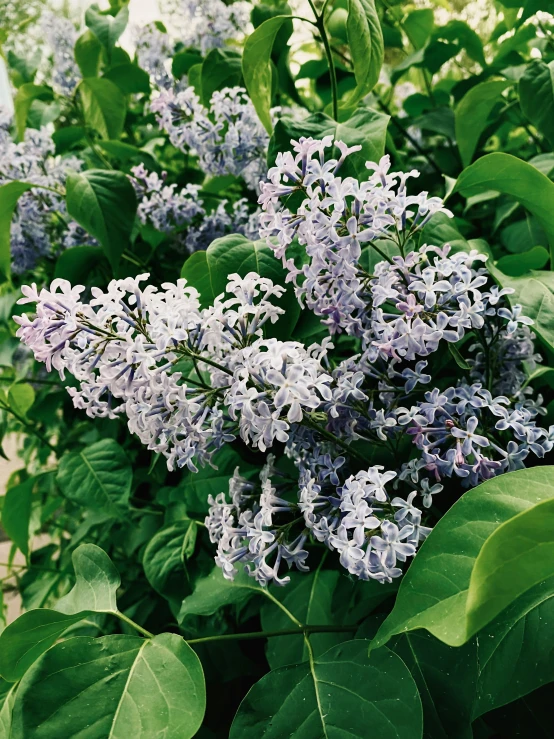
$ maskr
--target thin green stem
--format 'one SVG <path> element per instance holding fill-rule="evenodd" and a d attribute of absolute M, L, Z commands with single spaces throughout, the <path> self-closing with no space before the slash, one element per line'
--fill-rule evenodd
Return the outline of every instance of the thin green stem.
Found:
<path fill-rule="evenodd" d="M 36 436 L 40 441 L 51 449 L 55 453 L 57 453 L 57 448 L 49 442 L 43 434 L 36 429 L 35 429 L 33 425 L 28 423 L 26 420 L 10 407 L 0 402 L 0 409 L 4 410 L 14 416 L 28 431 Z"/>
<path fill-rule="evenodd" d="M 150 632 L 135 622 L 124 614 L 119 611 L 114 611 L 113 615 L 117 616 L 119 619 L 126 623 L 140 633 L 149 638 L 153 638 L 154 634 Z"/>
<path fill-rule="evenodd" d="M 324 20 L 324 13 L 327 6 L 327 1 L 324 5 L 321 14 L 318 13 L 312 0 L 308 0 L 310 6 L 315 17 L 315 25 L 319 32 L 324 48 L 328 63 L 331 85 L 333 120 L 338 120 L 338 88 L 335 64 L 333 54 L 325 27 Z"/>
<path fill-rule="evenodd" d="M 305 626 L 275 631 L 248 632 L 233 634 L 216 635 L 187 640 L 189 645 L 221 641 L 248 640 L 295 635 L 308 635 L 311 633 L 322 633 L 326 632 L 335 633 L 352 633 L 356 631 L 357 626 L 341 626 L 316 625 L 312 626 Z"/>

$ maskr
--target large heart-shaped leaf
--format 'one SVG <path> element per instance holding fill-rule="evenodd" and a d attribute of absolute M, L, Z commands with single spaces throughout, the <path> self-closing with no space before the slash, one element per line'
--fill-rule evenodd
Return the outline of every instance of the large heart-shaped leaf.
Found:
<path fill-rule="evenodd" d="M 465 493 L 439 522 L 421 548 L 403 579 L 393 610 L 381 627 L 373 643 L 375 648 L 386 643 L 392 635 L 423 627 L 450 646 L 458 646 L 467 641 L 476 631 L 473 624 L 468 620 L 468 596 L 472 574 L 476 561 L 485 543 L 503 523 L 540 502 L 554 497 L 554 481 L 553 468 L 546 466 L 512 472 L 490 480 Z"/>
<path fill-rule="evenodd" d="M 498 152 L 480 158 L 461 173 L 453 190 L 469 197 L 488 191 L 496 191 L 510 196 L 516 199 L 530 212 L 535 215 L 547 234 L 552 255 L 554 248 L 554 210 L 551 205 L 554 200 L 554 183 L 533 166 L 509 154 Z"/>
<path fill-rule="evenodd" d="M 65 614 L 74 614 L 86 611 L 116 613 L 117 609 L 116 593 L 121 581 L 119 574 L 108 555 L 98 546 L 89 543 L 80 545 L 72 554 L 72 559 L 75 571 L 76 581 L 72 590 L 56 604 L 56 610 Z"/>
<path fill-rule="evenodd" d="M 132 478 L 132 470 L 130 461 L 122 448 L 113 439 L 105 439 L 79 451 L 74 451 L 62 457 L 57 474 L 57 482 L 64 496 L 84 507 L 104 511 L 117 516 L 121 516 L 121 507 L 125 505 L 129 496 Z"/>
<path fill-rule="evenodd" d="M 239 572 L 232 581 L 224 578 L 220 568 L 215 567 L 209 575 L 198 580 L 193 593 L 184 599 L 181 608 L 178 619 L 180 624 L 190 615 L 210 616 L 224 606 L 242 604 L 254 595 L 268 595 L 268 590 L 260 587 L 253 579 L 243 572 Z"/>
<path fill-rule="evenodd" d="M 366 640 L 353 640 L 337 646 L 309 662 L 280 668 L 272 671 L 253 686 L 241 704 L 231 727 L 230 739 L 280 739 L 287 737 L 298 739 L 317 737 L 363 739 L 373 736 L 383 739 L 417 739 L 422 736 L 422 708 L 417 688 L 410 673 L 400 658 L 388 649 L 379 650 L 368 656 Z"/>
<path fill-rule="evenodd" d="M 181 637 L 175 634 L 162 634 L 150 639 L 121 635 L 112 635 L 99 638 L 75 637 L 53 646 L 26 672 L 17 691 L 13 712 L 11 736 L 15 739 L 59 739 L 86 735 L 90 739 L 122 739 L 130 736 L 140 739 L 162 736 L 166 739 L 187 739 L 194 736 L 201 724 L 205 708 L 205 690 L 202 668 L 197 656 Z"/>
<path fill-rule="evenodd" d="M 255 272 L 261 276 L 271 279 L 274 283 L 286 287 L 286 293 L 274 303 L 286 311 L 286 321 L 277 322 L 274 326 L 267 326 L 268 335 L 283 339 L 288 338 L 300 314 L 300 307 L 296 299 L 292 285 L 286 282 L 287 274 L 265 241 L 251 241 L 239 234 L 233 234 L 214 240 L 205 253 L 205 257 L 194 255 L 185 262 L 181 275 L 200 292 L 201 301 L 204 306 L 211 304 L 216 297 L 225 291 L 229 274 L 237 273 L 244 278 L 249 272 Z"/>
<path fill-rule="evenodd" d="M 303 136 L 311 136 L 315 138 L 322 138 L 331 134 L 335 140 L 342 141 L 348 145 L 361 145 L 361 150 L 350 155 L 341 169 L 341 176 L 352 176 L 362 180 L 367 179 L 369 174 L 365 165 L 367 161 L 378 161 L 384 153 L 389 116 L 367 108 L 359 107 L 347 121 L 338 123 L 324 113 L 316 113 L 301 121 L 283 118 L 277 122 L 268 148 L 268 164 L 274 164 L 278 152 L 292 151 L 291 140 L 297 140 Z"/>
<path fill-rule="evenodd" d="M 95 4 L 86 9 L 85 16 L 85 22 L 87 26 L 98 39 L 106 50 L 109 59 L 117 41 L 121 36 L 127 25 L 129 17 L 129 11 L 127 5 L 123 5 L 115 17 L 107 13 L 103 13 L 99 11 L 98 5 Z"/>
<path fill-rule="evenodd" d="M 92 170 L 71 174 L 67 181 L 66 203 L 69 214 L 93 236 L 97 238 L 113 268 L 117 266 L 122 253 L 128 244 L 133 227 L 137 206 L 136 194 L 130 181 L 121 171 Z"/>

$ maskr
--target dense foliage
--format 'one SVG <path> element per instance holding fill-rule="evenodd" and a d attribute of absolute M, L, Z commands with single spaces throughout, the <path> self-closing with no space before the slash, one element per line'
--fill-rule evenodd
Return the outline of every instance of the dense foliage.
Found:
<path fill-rule="evenodd" d="M 12 91 L 0 109 L 0 439 L 17 439 L 20 462 L 1 501 L 1 525 L 13 544 L 1 593 L 18 590 L 25 612 L 0 632 L 0 739 L 251 737 L 313 739 L 349 736 L 399 739 L 552 735 L 548 698 L 554 678 L 554 466 L 554 18 L 549 0 L 414 3 L 379 0 L 166 2 L 165 19 L 138 28 L 123 0 L 91 6 L 80 19 L 18 0 L 5 3 L 0 20 L 1 59 Z M 12 562 L 18 549 L 26 564 Z"/>

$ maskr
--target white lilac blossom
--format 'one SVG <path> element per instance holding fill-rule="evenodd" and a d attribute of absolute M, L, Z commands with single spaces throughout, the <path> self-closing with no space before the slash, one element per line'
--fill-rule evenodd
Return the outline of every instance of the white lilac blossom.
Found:
<path fill-rule="evenodd" d="M 237 472 L 230 482 L 230 501 L 223 492 L 211 499 L 206 523 L 225 577 L 232 578 L 240 565 L 262 584 L 287 582 L 286 568 L 308 569 L 309 544 L 317 543 L 337 552 L 341 563 L 352 576 L 386 582 L 398 576 L 429 531 L 429 519 L 446 500 L 445 479 L 459 480 L 459 489 L 524 466 L 528 456 L 542 457 L 554 448 L 554 427 L 545 430 L 537 422 L 545 410 L 526 380 L 538 361 L 530 319 L 506 300 L 514 291 L 493 285 L 482 253 L 452 252 L 448 245 L 413 248 L 412 235 L 431 213 L 443 210 L 440 199 L 405 193 L 405 174 L 388 174 L 388 161 L 369 167 L 377 172 L 366 183 L 335 176 L 350 150 L 339 143 L 340 159 L 325 162 L 324 152 L 331 142 L 301 141 L 296 156 L 280 156 L 270 184 L 261 186 L 265 235 L 295 281 L 298 298 L 324 319 L 332 332 L 351 335 L 335 349 L 330 335 L 311 345 L 268 337 L 265 329 L 285 312 L 278 304 L 285 289 L 256 274 L 230 275 L 226 290 L 209 308 L 201 308 L 198 293 L 183 280 L 158 287 L 141 285 L 146 276 L 112 281 L 105 292 L 93 287 L 90 303 L 81 301 L 82 288 L 57 279 L 49 289 L 24 288 L 24 302 L 37 302 L 36 318 L 18 317 L 18 335 L 50 369 L 72 373 L 80 385 L 68 389 L 76 406 L 93 416 L 127 416 L 129 427 L 148 448 L 165 456 L 170 469 L 208 464 L 221 446 L 235 440 L 260 451 L 279 450 L 295 464 L 298 473 L 286 475 L 269 455 L 258 484 Z M 390 239 L 395 249 L 366 273 L 360 265 L 361 242 L 380 249 L 377 237 Z M 162 179 L 139 170 L 134 173 L 148 213 L 152 193 L 165 187 Z M 286 250 L 295 237 L 305 246 L 309 262 L 297 270 Z M 295 214 L 281 207 L 278 198 L 299 189 L 308 196 Z M 178 206 L 180 194 L 170 186 L 165 198 L 171 224 L 190 202 Z M 388 461 L 386 466 L 366 463 L 369 449 Z M 456 357 L 456 382 L 441 370 Z M 358 353 L 344 354 L 343 344 Z"/>
<path fill-rule="evenodd" d="M 52 12 L 47 12 L 42 15 L 41 24 L 42 32 L 52 54 L 53 67 L 51 76 L 53 87 L 60 93 L 67 96 L 72 94 L 81 76 L 79 68 L 75 60 L 74 49 L 78 34 L 73 24 L 70 20 Z"/>
<path fill-rule="evenodd" d="M 139 285 L 147 276 L 112 281 L 105 292 L 93 287 L 90 304 L 80 301 L 83 286 L 72 287 L 66 280 L 54 280 L 50 290 L 24 286 L 22 303 L 37 302 L 36 318 L 17 317 L 19 337 L 33 350 L 37 360 L 58 371 L 62 379 L 68 370 L 80 383 L 79 388 L 68 388 L 76 407 L 84 409 L 90 417 L 115 417 L 125 413 L 130 430 L 150 449 L 167 457 L 169 468 L 186 466 L 196 471 L 196 463 L 207 464 L 216 450 L 239 434 L 246 442 L 263 451 L 278 441 L 287 442 L 296 425 L 331 399 L 330 378 L 321 365 L 327 349 L 315 344 L 306 349 L 301 343 L 263 338 L 264 324 L 274 322 L 284 311 L 270 301 L 283 295 L 284 289 L 252 272 L 245 277 L 230 275 L 226 295 L 219 296 L 211 307 L 201 310 L 198 292 L 181 279 L 176 284 L 164 283 L 161 290 Z"/>
<path fill-rule="evenodd" d="M 159 28 L 157 23 L 150 23 L 142 27 L 133 30 L 136 41 L 136 55 L 139 66 L 149 74 L 154 85 L 160 89 L 170 88 L 175 83 L 167 68 L 168 60 L 173 56 L 173 44 L 168 34 Z"/>
<path fill-rule="evenodd" d="M 175 249 L 191 253 L 200 250 L 206 250 L 212 241 L 227 234 L 241 234 L 250 239 L 256 239 L 258 235 L 258 225 L 259 211 L 251 212 L 246 199 L 242 198 L 229 206 L 227 200 L 220 201 L 214 211 L 207 211 L 200 196 L 200 185 L 188 184 L 179 190 L 176 184 L 166 184 L 167 173 L 162 171 L 161 176 L 154 172 L 148 172 L 142 163 L 131 170 L 131 180 L 135 188 L 138 200 L 137 216 L 143 225 L 150 225 L 160 232 L 173 235 L 170 243 Z"/>
<path fill-rule="evenodd" d="M 131 169 L 133 183 L 139 202 L 137 213 L 138 217 L 142 224 L 150 223 L 156 230 L 166 233 L 171 233 L 176 228 L 190 223 L 194 217 L 205 212 L 202 206 L 202 201 L 199 197 L 200 186 L 189 184 L 177 192 L 177 184 L 165 184 L 167 173 L 162 171 L 161 178 L 156 172 L 148 172 L 142 164 Z"/>
<path fill-rule="evenodd" d="M 180 41 L 187 47 L 198 48 L 204 56 L 211 49 L 226 46 L 230 42 L 242 40 L 250 31 L 250 23 L 251 3 L 240 1 L 227 3 L 222 0 L 173 0 L 171 10 L 172 18 L 178 28 Z"/>
<path fill-rule="evenodd" d="M 24 141 L 15 144 L 10 134 L 10 118 L 5 114 L 0 125 L 0 185 L 16 180 L 33 183 L 38 187 L 22 194 L 18 200 L 12 221 L 10 233 L 10 244 L 13 273 L 20 274 L 33 268 L 41 256 L 49 255 L 56 246 L 63 248 L 72 244 L 77 225 L 67 216 L 62 188 L 69 170 L 79 170 L 83 164 L 73 156 L 63 159 L 55 156 L 55 147 L 50 134 L 46 129 L 26 129 Z M 95 243 L 90 240 L 86 243 Z"/>
<path fill-rule="evenodd" d="M 183 151 L 189 149 L 197 154 L 201 169 L 206 173 L 212 175 L 232 174 L 242 177 L 249 187 L 256 188 L 265 171 L 265 158 L 269 138 L 258 118 L 253 106 L 244 89 L 240 87 L 225 88 L 212 94 L 209 109 L 203 106 L 193 88 L 189 87 L 183 91 L 163 90 L 150 106 L 156 116 L 160 127 L 168 133 L 171 143 Z"/>

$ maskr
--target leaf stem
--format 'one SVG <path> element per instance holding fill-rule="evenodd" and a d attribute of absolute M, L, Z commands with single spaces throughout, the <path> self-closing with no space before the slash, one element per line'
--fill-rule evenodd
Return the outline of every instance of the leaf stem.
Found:
<path fill-rule="evenodd" d="M 315 17 L 315 25 L 319 32 L 324 48 L 328 63 L 331 84 L 332 100 L 332 108 L 334 120 L 338 121 L 338 89 L 336 71 L 332 51 L 324 24 L 324 12 L 328 2 L 326 2 L 320 15 L 316 9 L 312 0 L 308 0 Z"/>
<path fill-rule="evenodd" d="M 319 625 L 309 626 L 305 626 L 275 631 L 247 632 L 244 633 L 217 635 L 187 640 L 190 645 L 215 641 L 249 640 L 282 636 L 297 635 L 307 635 L 311 633 L 321 633 L 325 632 L 336 633 L 341 633 L 345 632 L 352 633 L 357 630 L 357 626 L 337 626 Z"/>
<path fill-rule="evenodd" d="M 153 638 L 154 634 L 150 632 L 135 622 L 124 614 L 118 611 L 111 612 L 121 620 L 126 623 L 140 633 L 145 636 L 149 638 Z"/>

